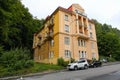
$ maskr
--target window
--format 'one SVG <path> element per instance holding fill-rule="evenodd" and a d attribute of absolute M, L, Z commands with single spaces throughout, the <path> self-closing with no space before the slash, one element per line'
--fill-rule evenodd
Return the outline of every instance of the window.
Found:
<path fill-rule="evenodd" d="M 86 41 L 85 40 L 83 42 L 85 48 L 86 44 Z"/>
<path fill-rule="evenodd" d="M 53 58 L 54 56 L 54 52 L 52 51 L 50 51 L 49 56 L 49 58 Z"/>
<path fill-rule="evenodd" d="M 81 54 L 81 58 L 84 58 L 84 51 L 82 51 Z"/>
<path fill-rule="evenodd" d="M 86 50 L 84 53 L 84 57 L 85 59 L 87 55 L 86 54 Z"/>
<path fill-rule="evenodd" d="M 78 63 L 84 63 L 86 61 L 84 60 L 80 60 L 82 61 L 78 61 Z"/>
<path fill-rule="evenodd" d="M 79 10 L 75 10 L 76 13 L 80 13 L 80 11 Z"/>
<path fill-rule="evenodd" d="M 67 45 L 71 44 L 70 43 L 70 38 L 68 37 L 64 37 L 64 43 Z"/>
<path fill-rule="evenodd" d="M 91 48 L 94 49 L 94 42 L 91 42 Z"/>
<path fill-rule="evenodd" d="M 86 45 L 86 41 L 84 40 L 78 39 L 78 46 L 80 46 L 85 47 Z"/>
<path fill-rule="evenodd" d="M 54 46 L 54 40 L 52 40 L 54 39 L 50 40 L 50 46 Z"/>
<path fill-rule="evenodd" d="M 85 58 L 86 56 L 86 51 L 81 51 L 81 58 Z"/>
<path fill-rule="evenodd" d="M 89 29 L 92 29 L 92 26 L 89 22 Z"/>
<path fill-rule="evenodd" d="M 90 38 L 93 38 L 92 32 L 90 32 Z"/>
<path fill-rule="evenodd" d="M 54 18 L 52 16 L 51 23 L 52 24 L 54 24 Z"/>
<path fill-rule="evenodd" d="M 69 26 L 67 25 L 65 25 L 65 32 L 69 32 Z"/>
<path fill-rule="evenodd" d="M 81 44 L 81 40 L 79 38 L 78 40 L 78 46 L 82 45 Z"/>
<path fill-rule="evenodd" d="M 64 18 L 67 22 L 68 20 L 68 15 L 65 15 Z"/>
<path fill-rule="evenodd" d="M 79 49 L 79 58 L 81 58 L 81 51 Z"/>
<path fill-rule="evenodd" d="M 78 10 L 75 10 L 76 13 L 78 13 Z"/>
<path fill-rule="evenodd" d="M 83 46 L 83 40 L 81 40 L 81 46 Z"/>
<path fill-rule="evenodd" d="M 66 58 L 70 58 L 71 56 L 70 50 L 65 50 L 65 56 Z"/>

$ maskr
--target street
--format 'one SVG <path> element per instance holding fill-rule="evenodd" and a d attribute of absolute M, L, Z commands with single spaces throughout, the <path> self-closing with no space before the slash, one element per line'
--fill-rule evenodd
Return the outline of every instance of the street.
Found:
<path fill-rule="evenodd" d="M 70 71 L 65 71 L 54 73 L 43 75 L 39 76 L 35 76 L 23 78 L 26 80 L 120 80 L 120 64 L 117 64 L 115 65 L 104 66 L 96 68 L 92 68 L 84 70 Z"/>

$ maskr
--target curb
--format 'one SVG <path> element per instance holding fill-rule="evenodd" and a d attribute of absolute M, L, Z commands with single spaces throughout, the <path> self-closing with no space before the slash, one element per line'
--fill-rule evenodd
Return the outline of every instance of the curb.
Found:
<path fill-rule="evenodd" d="M 20 80 L 24 80 L 25 79 L 20 79 L 20 78 L 29 77 L 36 76 L 40 76 L 52 73 L 54 73 L 66 71 L 66 69 L 62 69 L 64 70 L 50 70 L 42 72 L 36 73 L 32 73 L 24 75 L 15 76 L 7 77 L 0 78 L 0 80 L 16 80 L 17 79 L 18 80 L 18 77 L 19 79 Z"/>

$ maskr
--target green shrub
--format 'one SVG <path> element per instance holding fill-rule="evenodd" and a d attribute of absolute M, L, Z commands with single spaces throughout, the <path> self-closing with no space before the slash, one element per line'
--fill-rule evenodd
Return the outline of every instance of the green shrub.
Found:
<path fill-rule="evenodd" d="M 28 68 L 34 65 L 34 61 L 32 60 L 27 60 L 24 65 L 25 68 Z"/>
<path fill-rule="evenodd" d="M 19 61 L 15 64 L 14 64 L 13 68 L 12 66 L 13 70 L 17 70 L 22 69 L 24 65 L 24 61 Z"/>
<path fill-rule="evenodd" d="M 64 67 L 66 67 L 69 63 L 69 61 L 64 61 L 63 66 Z"/>
<path fill-rule="evenodd" d="M 96 58 L 92 58 L 92 61 L 96 61 Z"/>
<path fill-rule="evenodd" d="M 75 60 L 76 59 L 71 58 L 71 62 L 72 64 Z"/>
<path fill-rule="evenodd" d="M 63 66 L 64 64 L 64 60 L 61 56 L 61 58 L 58 58 L 57 63 L 59 66 Z"/>
<path fill-rule="evenodd" d="M 115 59 L 111 57 L 112 58 L 108 58 L 108 61 L 111 62 L 117 61 Z"/>
<path fill-rule="evenodd" d="M 0 45 L 0 58 L 2 54 L 2 53 L 4 50 L 2 45 Z"/>
<path fill-rule="evenodd" d="M 10 69 L 11 70 L 18 70 L 23 68 L 27 68 L 33 66 L 33 63 L 30 59 L 30 51 L 28 49 L 24 48 L 25 49 L 21 48 L 17 48 L 15 49 L 11 49 L 10 51 L 6 51 L 3 53 L 2 54 L 0 58 L 0 61 L 2 62 L 0 62 L 2 66 L 3 66 Z"/>
<path fill-rule="evenodd" d="M 58 58 L 57 63 L 60 67 L 61 66 L 66 67 L 68 65 L 69 61 L 64 61 L 64 59 L 62 58 Z"/>

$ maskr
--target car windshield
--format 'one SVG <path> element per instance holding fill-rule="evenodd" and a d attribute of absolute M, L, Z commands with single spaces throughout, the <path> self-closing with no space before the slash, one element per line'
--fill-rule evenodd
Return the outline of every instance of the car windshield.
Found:
<path fill-rule="evenodd" d="M 74 63 L 81 63 L 86 61 L 84 60 L 81 60 L 77 61 L 72 62 Z"/>
<path fill-rule="evenodd" d="M 78 61 L 74 61 L 73 63 L 78 63 Z"/>

